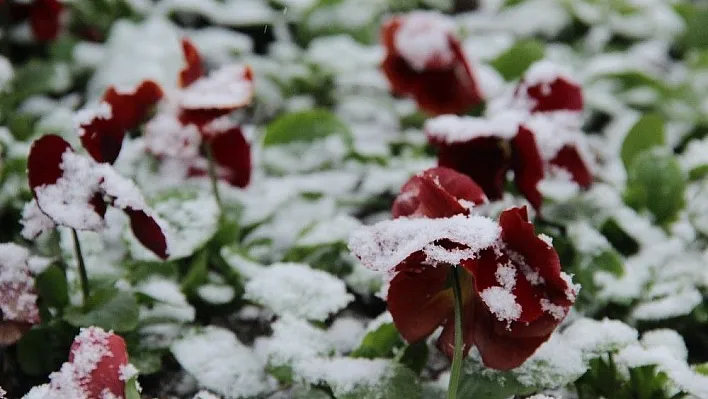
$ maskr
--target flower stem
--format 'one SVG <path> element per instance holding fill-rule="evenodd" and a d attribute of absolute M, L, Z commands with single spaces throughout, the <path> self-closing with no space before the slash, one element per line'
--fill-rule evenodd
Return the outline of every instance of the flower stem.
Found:
<path fill-rule="evenodd" d="M 463 344 L 462 297 L 461 286 L 458 267 L 452 267 L 451 270 L 455 305 L 454 310 L 454 350 L 449 383 L 448 388 L 448 399 L 456 399 L 459 383 L 461 371 L 463 350 L 464 342 Z"/>
<path fill-rule="evenodd" d="M 220 213 L 220 217 L 223 217 L 224 212 L 222 203 L 218 187 L 218 179 L 216 173 L 216 167 L 214 159 L 213 154 L 212 148 L 210 143 L 204 143 L 205 151 L 207 155 L 208 163 L 208 170 L 211 183 L 212 192 L 214 196 L 218 206 Z"/>
<path fill-rule="evenodd" d="M 76 229 L 71 228 L 73 240 L 75 253 L 77 259 L 77 263 L 83 296 L 83 303 L 85 307 L 88 302 L 89 296 L 89 284 L 88 277 L 83 256 L 81 248 L 80 243 Z"/>

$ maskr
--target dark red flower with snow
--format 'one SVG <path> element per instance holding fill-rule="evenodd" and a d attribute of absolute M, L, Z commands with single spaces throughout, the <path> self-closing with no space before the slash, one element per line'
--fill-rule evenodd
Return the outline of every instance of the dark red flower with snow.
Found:
<path fill-rule="evenodd" d="M 478 184 L 491 200 L 502 198 L 509 170 L 514 170 L 514 179 L 518 188 L 535 208 L 540 208 L 542 198 L 537 189 L 537 185 L 544 177 L 544 166 L 533 135 L 529 130 L 519 125 L 520 118 L 518 113 L 510 113 L 491 118 L 460 117 L 452 115 L 441 116 L 428 120 L 425 125 L 425 131 L 430 142 L 439 149 L 438 156 L 438 164 L 455 170 L 468 176 Z"/>
<path fill-rule="evenodd" d="M 25 248 L 11 243 L 0 244 L 0 347 L 15 344 L 31 326 L 40 323 L 40 318 L 37 303 L 37 294 L 34 281 L 28 265 L 29 253 Z"/>
<path fill-rule="evenodd" d="M 465 354 L 473 346 L 477 347 L 486 366 L 502 370 L 518 367 L 545 341 L 564 318 L 573 304 L 578 289 L 561 270 L 557 254 L 546 238 L 536 236 L 524 208 L 513 208 L 502 212 L 498 225 L 485 217 L 459 215 L 449 218 L 427 219 L 398 219 L 363 228 L 352 236 L 350 247 L 364 265 L 376 270 L 388 270 L 392 274 L 387 293 L 388 309 L 398 330 L 407 342 L 417 342 L 431 335 L 439 327 L 443 328 L 437 346 L 451 358 L 454 346 L 454 296 L 449 277 L 452 268 L 457 266 L 462 292 L 463 341 Z"/>
<path fill-rule="evenodd" d="M 104 217 L 108 204 L 124 211 L 129 218 L 134 235 L 146 247 L 163 259 L 168 256 L 167 241 L 160 221 L 146 203 L 138 188 L 132 181 L 121 176 L 108 164 L 95 162 L 92 158 L 75 153 L 69 144 L 58 135 L 45 135 L 32 144 L 28 158 L 28 178 L 39 212 L 29 212 L 41 220 L 26 221 L 24 226 L 34 223 L 45 226 L 47 217 L 55 224 L 81 230 L 97 231 L 104 226 Z M 27 229 L 37 234 L 42 229 Z"/>
<path fill-rule="evenodd" d="M 583 109 L 582 87 L 579 83 L 557 65 L 547 60 L 542 60 L 531 65 L 524 74 L 514 92 L 514 104 L 531 112 L 546 112 L 567 111 L 580 113 Z"/>
<path fill-rule="evenodd" d="M 409 14 L 394 16 L 383 24 L 381 38 L 387 53 L 381 67 L 389 82 L 393 92 L 399 95 L 413 97 L 421 109 L 433 115 L 463 113 L 481 102 L 482 96 L 456 33 L 453 21 L 436 12 L 413 12 Z"/>
<path fill-rule="evenodd" d="M 71 346 L 68 362 L 64 363 L 59 371 L 51 374 L 46 397 L 59 398 L 91 399 L 120 398 L 125 397 L 125 384 L 137 371 L 133 366 L 129 364 L 126 344 L 123 338 L 111 332 L 107 332 L 97 327 L 83 328 Z"/>
<path fill-rule="evenodd" d="M 458 214 L 468 214 L 470 209 L 476 205 L 487 203 L 487 198 L 482 189 L 471 179 L 467 176 L 448 168 L 442 167 L 436 167 L 424 171 L 414 176 L 402 187 L 401 192 L 393 203 L 392 212 L 392 217 L 425 217 L 429 218 L 448 217 Z"/>
<path fill-rule="evenodd" d="M 217 167 L 217 175 L 232 185 L 243 188 L 250 182 L 251 164 L 250 146 L 238 124 L 229 118 L 229 114 L 250 104 L 254 93 L 253 74 L 249 66 L 227 65 L 207 76 L 199 52 L 189 40 L 183 39 L 182 46 L 186 64 L 179 76 L 180 89 L 173 98 L 166 99 L 171 103 L 150 121 L 146 127 L 145 136 L 148 150 L 158 157 L 177 158 L 184 160 L 188 165 L 188 175 L 193 176 L 207 175 L 206 150 L 208 145 Z"/>
<path fill-rule="evenodd" d="M 22 2 L 9 0 L 9 15 L 11 23 L 28 20 L 34 36 L 36 40 L 44 42 L 54 40 L 58 35 L 61 28 L 61 16 L 63 9 L 62 3 L 58 0 L 40 0 L 24 1 Z"/>
<path fill-rule="evenodd" d="M 106 90 L 101 103 L 97 111 L 85 111 L 86 114 L 78 116 L 80 126 L 79 133 L 82 144 L 93 158 L 98 162 L 114 163 L 120 152 L 125 135 L 127 131 L 137 128 L 163 96 L 163 92 L 158 84 L 150 80 L 145 80 L 131 90 L 127 91 L 119 90 L 112 85 Z"/>

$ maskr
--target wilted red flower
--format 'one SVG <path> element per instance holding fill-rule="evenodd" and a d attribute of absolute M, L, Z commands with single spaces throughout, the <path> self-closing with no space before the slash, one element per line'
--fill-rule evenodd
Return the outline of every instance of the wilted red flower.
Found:
<path fill-rule="evenodd" d="M 56 39 L 61 27 L 61 14 L 63 10 L 62 3 L 58 0 L 34 0 L 30 2 L 18 2 L 9 0 L 9 13 L 11 22 L 17 22 L 28 19 L 35 38 L 39 41 L 50 41 Z M 4 1 L 0 1 L 1 6 Z"/>
<path fill-rule="evenodd" d="M 18 341 L 31 326 L 40 323 L 40 318 L 37 303 L 37 295 L 33 278 L 28 265 L 29 253 L 25 248 L 11 243 L 0 244 L 0 346 L 12 345 Z"/>
<path fill-rule="evenodd" d="M 448 115 L 442 116 L 428 120 L 425 125 L 425 131 L 430 142 L 438 148 L 438 164 L 453 169 L 470 177 L 481 187 L 490 199 L 498 199 L 502 197 L 508 171 L 513 169 L 516 185 L 536 209 L 540 207 L 542 198 L 536 187 L 544 175 L 544 166 L 533 135 L 529 130 L 519 125 L 518 114 L 512 113 L 489 119 Z"/>
<path fill-rule="evenodd" d="M 402 187 L 401 192 L 393 203 L 392 212 L 392 217 L 426 217 L 431 218 L 448 217 L 458 214 L 468 214 L 471 207 L 487 202 L 487 198 L 481 188 L 471 179 L 467 176 L 445 167 L 435 167 L 424 171 L 414 176 Z"/>
<path fill-rule="evenodd" d="M 72 344 L 68 361 L 64 363 L 59 371 L 50 375 L 50 381 L 46 395 L 47 398 L 101 399 L 109 397 L 121 398 L 125 397 L 125 384 L 137 371 L 128 361 L 128 355 L 125 341 L 122 337 L 97 327 L 83 328 Z"/>
<path fill-rule="evenodd" d="M 529 223 L 525 208 L 513 208 L 502 212 L 497 231 L 490 228 L 484 218 L 459 216 L 443 219 L 394 220 L 380 223 L 354 234 L 349 246 L 366 266 L 381 271 L 383 265 L 394 273 L 388 287 L 387 303 L 396 327 L 407 342 L 418 342 L 431 334 L 439 327 L 443 327 L 437 346 L 451 358 L 454 346 L 454 294 L 449 282 L 450 267 L 458 267 L 462 292 L 463 341 L 465 354 L 474 344 L 479 351 L 486 366 L 502 370 L 518 367 L 545 341 L 564 318 L 574 302 L 577 288 L 561 270 L 557 254 L 547 239 L 535 236 L 533 225 Z M 408 233 L 401 230 L 414 228 L 405 224 L 417 223 L 418 233 Z"/>
<path fill-rule="evenodd" d="M 251 103 L 253 95 L 253 74 L 249 66 L 233 65 L 226 66 L 205 77 L 201 58 L 195 46 L 188 39 L 183 39 L 182 44 L 186 64 L 179 76 L 180 89 L 174 98 L 168 99 L 172 103 L 150 121 L 146 127 L 146 143 L 149 151 L 157 156 L 183 159 L 189 165 L 187 173 L 191 176 L 207 175 L 207 164 L 204 156 L 200 155 L 202 144 L 210 146 L 217 169 L 218 176 L 236 187 L 245 187 L 250 181 L 251 165 L 250 146 L 238 125 L 229 119 L 228 114 Z"/>
<path fill-rule="evenodd" d="M 150 80 L 145 80 L 131 91 L 120 91 L 113 86 L 109 87 L 105 93 L 99 110 L 88 115 L 79 116 L 79 119 L 86 119 L 80 123 L 80 136 L 82 144 L 93 158 L 98 162 L 114 163 L 120 152 L 126 131 L 137 128 L 163 96 L 163 92 L 158 84 Z"/>
<path fill-rule="evenodd" d="M 423 110 L 435 115 L 450 113 L 462 113 L 480 103 L 482 96 L 473 75 L 469 62 L 465 56 L 455 32 L 454 23 L 441 14 L 434 12 L 413 12 L 405 15 L 394 16 L 383 24 L 381 38 L 387 52 L 386 57 L 382 64 L 382 69 L 389 81 L 393 92 L 400 95 L 412 96 Z"/>
<path fill-rule="evenodd" d="M 37 206 L 53 223 L 80 230 L 97 230 L 103 227 L 106 209 L 109 204 L 124 211 L 130 219 L 132 231 L 141 243 L 161 258 L 166 258 L 168 254 L 167 242 L 160 223 L 146 203 L 139 190 L 132 181 L 121 176 L 108 164 L 94 162 L 91 158 L 77 154 L 65 140 L 55 135 L 45 135 L 32 144 L 28 158 L 28 178 Z M 42 229 L 28 229 L 36 234 Z"/>

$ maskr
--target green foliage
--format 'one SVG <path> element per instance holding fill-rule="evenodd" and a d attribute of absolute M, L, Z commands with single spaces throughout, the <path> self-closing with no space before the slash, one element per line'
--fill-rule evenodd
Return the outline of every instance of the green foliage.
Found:
<path fill-rule="evenodd" d="M 141 399 L 140 393 L 138 389 L 138 385 L 137 376 L 135 376 L 127 380 L 125 384 L 125 399 Z"/>
<path fill-rule="evenodd" d="M 372 2 L 368 3 L 359 4 L 360 7 L 376 7 L 369 20 L 357 21 L 361 23 L 356 24 L 341 18 L 347 18 L 344 7 L 350 7 L 355 3 L 351 3 L 352 0 L 319 0 L 309 9 L 304 14 L 297 28 L 297 36 L 302 44 L 306 44 L 318 36 L 322 36 L 342 34 L 347 34 L 359 42 L 366 44 L 371 44 L 376 40 L 378 32 L 378 16 L 385 11 L 385 8 Z M 349 5 L 345 5 L 348 1 Z"/>
<path fill-rule="evenodd" d="M 634 160 L 640 153 L 651 148 L 661 146 L 665 143 L 664 122 L 663 118 L 659 115 L 655 113 L 649 113 L 644 115 L 631 129 L 626 136 L 621 149 L 621 158 L 628 172 Z"/>
<path fill-rule="evenodd" d="M 51 265 L 35 277 L 35 283 L 39 296 L 46 305 L 53 308 L 62 309 L 69 304 L 68 288 L 66 275 L 63 269 L 56 265 Z"/>
<path fill-rule="evenodd" d="M 627 185 L 624 197 L 626 203 L 636 209 L 640 210 L 645 209 L 652 213 L 658 224 L 665 225 L 673 221 L 684 206 L 685 202 L 684 195 L 687 183 L 686 178 L 676 158 L 670 153 L 654 151 L 646 151 L 635 158 L 629 170 Z"/>
<path fill-rule="evenodd" d="M 292 248 L 284 257 L 284 261 L 289 262 L 305 263 L 311 266 L 312 268 L 326 271 L 340 277 L 350 274 L 353 266 L 347 256 L 349 252 L 346 242 L 312 246 L 297 246 Z"/>
<path fill-rule="evenodd" d="M 404 343 L 393 323 L 384 323 L 375 330 L 368 333 L 364 338 L 360 346 L 351 353 L 351 357 L 360 357 L 373 359 L 379 357 L 391 357 L 394 353 L 394 349 L 402 347 Z"/>
<path fill-rule="evenodd" d="M 614 219 L 610 218 L 603 223 L 600 228 L 601 233 L 612 245 L 618 252 L 625 256 L 630 256 L 637 253 L 639 250 L 639 244 L 635 239 L 625 232 L 622 228 Z"/>
<path fill-rule="evenodd" d="M 544 46 L 540 41 L 528 39 L 516 42 L 514 45 L 491 62 L 491 65 L 503 76 L 505 80 L 510 81 L 519 78 L 530 65 L 544 57 Z"/>
<path fill-rule="evenodd" d="M 373 386 L 366 386 L 358 387 L 353 390 L 340 395 L 334 395 L 338 399 L 370 399 L 374 398 L 379 399 L 422 399 L 422 390 L 418 379 L 414 372 L 407 368 L 399 365 L 394 367 L 393 372 L 379 383 Z"/>
<path fill-rule="evenodd" d="M 418 374 L 422 372 L 426 365 L 428 360 L 429 352 L 428 346 L 425 340 L 405 346 L 407 347 L 402 351 L 399 362 L 411 370 Z"/>
<path fill-rule="evenodd" d="M 331 135 L 340 135 L 344 138 L 346 142 L 352 142 L 351 133 L 347 125 L 331 112 L 324 109 L 315 109 L 311 110 L 289 113 L 281 116 L 272 122 L 267 126 L 265 135 L 263 141 L 264 147 L 287 144 L 295 142 L 313 142 L 317 140 L 325 138 Z"/>
<path fill-rule="evenodd" d="M 96 290 L 92 293 L 85 307 L 69 307 L 64 317 L 67 322 L 76 327 L 82 327 L 95 326 L 100 327 L 106 330 L 112 330 L 118 333 L 133 331 L 138 326 L 139 312 L 138 302 L 132 293 L 118 290 L 114 288 L 106 288 Z"/>
<path fill-rule="evenodd" d="M 49 324 L 44 324 L 35 326 L 23 335 L 17 345 L 17 360 L 23 373 L 33 376 L 42 376 L 57 370 L 68 357 L 69 350 L 75 334 L 77 330 L 62 321 L 57 321 Z"/>

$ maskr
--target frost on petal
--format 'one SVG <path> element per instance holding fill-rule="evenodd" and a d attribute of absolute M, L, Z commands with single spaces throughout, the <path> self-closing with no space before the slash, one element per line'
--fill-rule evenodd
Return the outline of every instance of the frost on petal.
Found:
<path fill-rule="evenodd" d="M 180 106 L 186 110 L 232 110 L 249 105 L 254 92 L 253 73 L 249 66 L 239 65 L 228 65 L 196 81 L 180 93 Z"/>
<path fill-rule="evenodd" d="M 580 84 L 571 77 L 557 65 L 547 60 L 542 60 L 531 65 L 525 74 L 516 90 L 517 101 L 527 104 L 532 112 L 567 111 L 582 111 L 583 107 L 582 90 Z"/>
<path fill-rule="evenodd" d="M 26 249 L 14 244 L 0 244 L 0 313 L 2 317 L 0 324 L 0 346 L 13 345 L 28 328 L 40 322 L 39 311 L 37 305 L 37 295 L 33 278 L 28 265 L 29 253 Z"/>
<path fill-rule="evenodd" d="M 52 230 L 55 226 L 54 221 L 45 214 L 40 209 L 35 199 L 32 199 L 30 202 L 26 203 L 23 209 L 21 222 L 23 227 L 21 234 L 24 238 L 30 240 L 36 238 L 44 232 Z"/>
<path fill-rule="evenodd" d="M 147 150 L 154 155 L 183 159 L 192 159 L 198 156 L 200 147 L 202 141 L 200 132 L 197 126 L 191 124 L 187 125 L 183 125 L 179 120 L 175 114 L 167 113 L 161 113 L 152 118 L 145 126 L 145 130 L 144 137 Z"/>
<path fill-rule="evenodd" d="M 485 217 L 457 215 L 449 218 L 431 219 L 411 219 L 401 218 L 389 221 L 383 221 L 371 226 L 364 227 L 354 231 L 350 238 L 349 247 L 353 254 L 359 258 L 365 266 L 377 271 L 390 271 L 410 255 L 418 251 L 425 250 L 431 263 L 438 261 L 446 263 L 453 259 L 460 260 L 466 258 L 473 258 L 480 251 L 491 246 L 498 239 L 500 232 L 500 227 L 493 221 Z M 448 250 L 438 244 L 439 240 L 444 240 L 461 245 L 463 250 Z"/>
<path fill-rule="evenodd" d="M 437 12 L 413 12 L 401 17 L 401 23 L 394 35 L 394 48 L 415 70 L 420 71 L 428 68 L 445 67 L 455 61 L 455 55 L 450 46 L 450 38 L 455 36 L 455 25 L 452 19 Z"/>
<path fill-rule="evenodd" d="M 251 349 L 241 343 L 233 333 L 223 328 L 209 326 L 202 329 L 190 331 L 182 338 L 172 344 L 171 349 L 172 353 L 183 368 L 196 379 L 200 386 L 229 398 L 238 398 L 257 397 L 273 389 L 272 381 L 265 375 L 264 365 Z"/>
<path fill-rule="evenodd" d="M 197 49 L 191 41 L 183 37 L 182 42 L 182 48 L 186 66 L 180 71 L 179 78 L 179 86 L 184 88 L 189 86 L 204 75 L 204 69 L 201 57 Z"/>
<path fill-rule="evenodd" d="M 291 263 L 273 264 L 246 284 L 245 293 L 246 298 L 266 306 L 278 314 L 290 314 L 310 320 L 325 321 L 330 315 L 342 309 L 354 299 L 352 295 L 347 293 L 345 285 L 342 281 L 326 272 L 312 269 L 306 265 Z"/>

